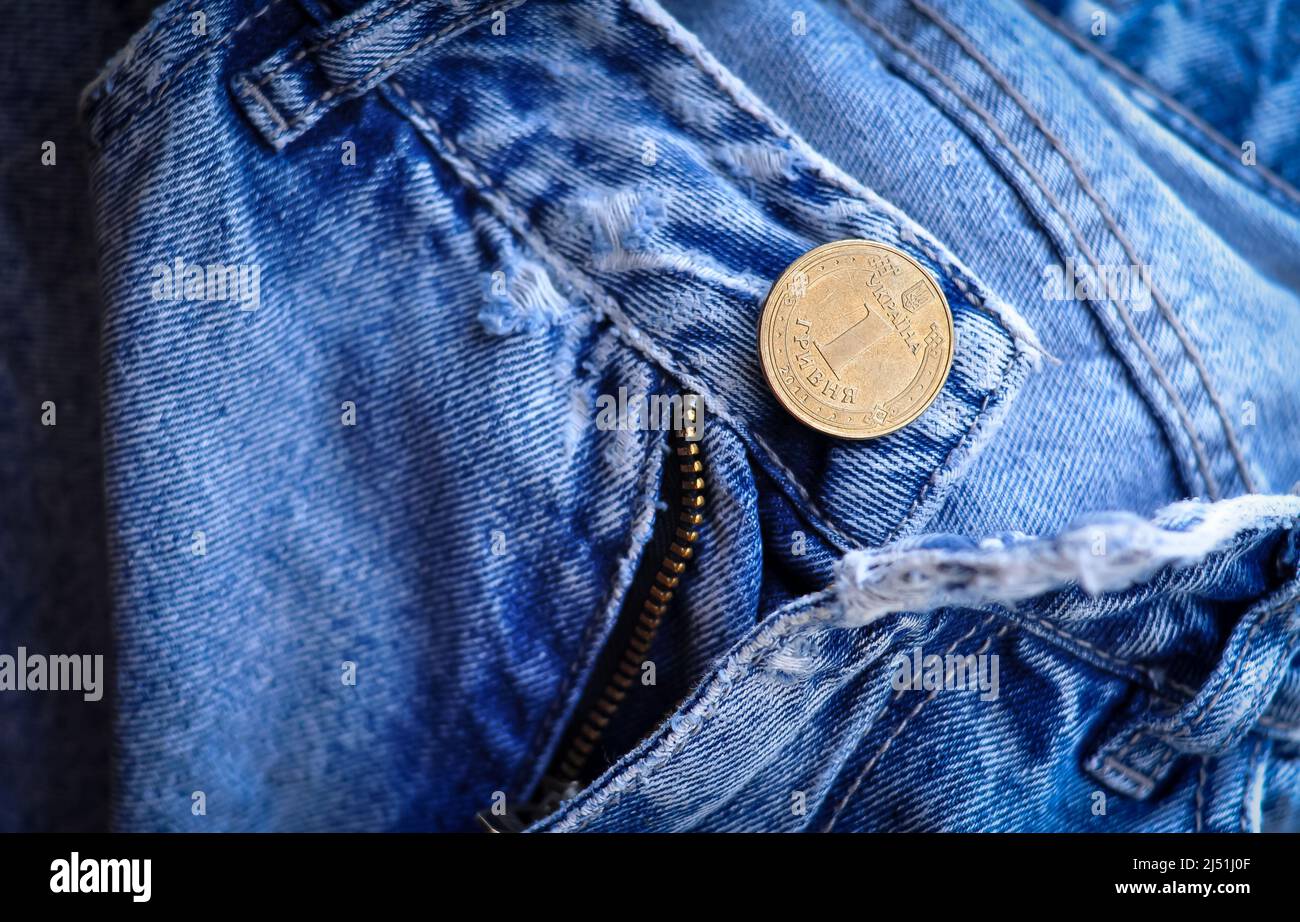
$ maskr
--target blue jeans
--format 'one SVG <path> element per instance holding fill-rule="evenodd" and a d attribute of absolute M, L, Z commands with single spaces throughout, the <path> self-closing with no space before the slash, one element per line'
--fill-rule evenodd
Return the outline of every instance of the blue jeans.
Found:
<path fill-rule="evenodd" d="M 1226 149 L 1219 133 L 1249 131 L 1239 79 L 1200 122 L 1175 97 L 1202 90 L 1189 49 L 1269 34 L 1249 20 L 1161 34 L 1164 90 L 1119 62 L 1143 59 L 1122 15 L 1094 42 L 1089 10 L 911 0 L 700 0 L 474 1 L 171 0 L 85 93 L 103 310 L 103 459 L 115 666 L 113 823 L 124 830 L 473 829 L 476 810 L 524 802 L 545 784 L 655 551 L 678 455 L 662 430 L 597 426 L 596 403 L 610 393 L 693 394 L 703 398 L 704 514 L 691 562 L 648 656 L 654 682 L 639 682 L 598 745 L 592 775 L 530 821 L 537 830 L 1261 830 L 1300 825 L 1300 623 L 1297 576 L 1300 452 L 1300 198 L 1291 187 L 1299 108 L 1281 80 L 1252 154 Z M 803 429 L 770 395 L 757 361 L 756 324 L 768 285 L 807 249 L 842 237 L 878 240 L 912 255 L 937 281 L 951 306 L 957 347 L 943 392 L 917 421 L 881 439 L 849 443 Z"/>

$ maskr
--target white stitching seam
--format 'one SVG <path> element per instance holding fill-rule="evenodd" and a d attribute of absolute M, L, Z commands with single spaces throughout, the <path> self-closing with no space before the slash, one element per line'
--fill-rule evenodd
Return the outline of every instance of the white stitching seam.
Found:
<path fill-rule="evenodd" d="M 362 30 L 378 24 L 411 4 L 415 0 L 400 0 L 397 3 L 375 16 L 363 20 L 336 34 L 311 45 L 305 45 L 300 50 L 274 70 L 260 78 L 255 85 L 258 89 L 313 53 L 328 49 L 352 36 Z"/>
<path fill-rule="evenodd" d="M 710 56 L 673 27 L 671 18 L 652 0 L 627 0 L 628 8 L 658 30 L 669 43 L 685 56 L 744 112 L 752 117 L 778 138 L 787 142 L 799 156 L 797 163 L 821 181 L 835 187 L 855 200 L 864 201 L 894 221 L 900 239 L 920 248 L 936 263 L 944 267 L 972 304 L 997 318 L 1015 342 L 1032 354 L 1051 358 L 1027 322 L 1007 304 L 990 305 L 972 289 L 979 285 L 950 254 L 943 253 L 921 235 L 925 232 L 904 212 L 846 174 L 810 146 L 748 92 Z"/>
<path fill-rule="evenodd" d="M 153 92 L 139 94 L 136 99 L 145 96 L 143 104 L 134 101 L 124 108 L 139 105 L 117 127 L 106 130 L 104 144 L 108 143 L 109 135 L 119 137 L 134 120 L 155 105 L 174 82 L 194 65 L 209 57 L 239 33 L 246 29 L 284 0 L 271 0 L 267 4 L 247 16 L 213 44 L 201 52 L 191 57 L 171 74 Z"/>
<path fill-rule="evenodd" d="M 1100 275 L 1099 261 L 1069 213 L 1050 190 L 1043 178 L 1028 162 L 1020 150 L 987 111 L 968 95 L 951 79 L 913 49 L 895 37 L 880 23 L 848 0 L 842 0 L 849 13 L 940 82 L 969 110 L 978 116 L 1013 157 L 1066 226 L 1080 251 Z M 1114 306 L 1133 342 L 1147 362 L 1174 410 L 1191 447 L 1210 498 L 1216 499 L 1221 495 L 1206 453 L 1187 410 L 1156 356 L 1134 323 L 1126 305 L 1116 299 Z M 1100 301 L 1090 296 L 1088 300 L 1100 305 Z"/>
<path fill-rule="evenodd" d="M 1027 9 L 1077 49 L 1086 53 L 1095 60 L 1132 85 L 1132 89 L 1148 94 L 1165 107 L 1174 119 L 1180 119 L 1196 129 L 1236 162 L 1241 153 L 1223 134 L 1159 87 L 1112 56 L 1075 33 L 1062 22 L 1032 0 L 1021 0 Z M 1286 180 L 1260 164 L 1255 164 L 1252 168 L 1241 173 L 1229 173 L 1236 181 L 1244 181 L 1244 175 L 1258 176 L 1289 200 L 1285 207 L 1300 205 L 1300 192 Z"/>
<path fill-rule="evenodd" d="M 613 300 L 583 274 L 571 268 L 566 261 L 552 252 L 544 240 L 528 226 L 527 219 L 517 213 L 512 204 L 496 190 L 490 180 L 459 154 L 454 145 L 417 101 L 409 96 L 399 82 L 392 78 L 386 84 L 413 109 L 414 113 L 404 113 L 425 136 L 431 135 L 437 139 L 440 156 L 491 206 L 496 214 L 549 265 L 563 281 L 588 298 L 600 316 L 607 319 L 621 331 L 632 346 L 660 367 L 695 390 L 712 409 L 712 414 L 730 425 L 738 433 L 761 449 L 766 460 L 784 476 L 807 505 L 806 513 L 821 532 L 842 549 L 852 548 L 857 544 L 836 527 L 813 503 L 808 492 L 765 443 L 746 431 L 726 404 L 693 376 L 678 367 L 673 359 L 655 346 L 626 316 Z"/>
<path fill-rule="evenodd" d="M 1042 117 L 990 60 L 951 23 L 922 0 L 907 0 L 910 4 L 951 37 L 1003 90 L 1022 111 L 1066 163 L 1080 187 L 1092 202 L 1131 263 L 1137 264 L 1139 260 L 1136 249 L 1120 227 L 1108 204 L 1095 189 L 1081 165 L 1061 139 L 1049 129 Z M 1193 365 L 1220 420 L 1229 447 L 1248 492 L 1258 492 L 1231 422 L 1199 350 L 1160 289 L 1148 278 L 1149 290 Z"/>
<path fill-rule="evenodd" d="M 904 717 L 855 777 L 829 818 L 821 832 L 828 833 L 832 831 L 834 825 L 874 766 L 885 754 L 913 718 L 917 716 L 931 700 L 936 697 L 940 689 L 936 688 L 917 704 L 913 710 Z M 969 632 L 955 641 L 943 654 L 944 659 L 955 650 L 957 646 L 991 623 L 995 616 L 990 615 L 981 623 L 971 628 Z M 1010 630 L 1010 625 L 1005 625 L 987 638 L 985 642 L 973 655 L 977 657 L 985 653 L 994 640 L 1003 636 Z M 898 698 L 897 694 L 889 703 Z"/>
<path fill-rule="evenodd" d="M 284 128 L 276 132 L 270 139 L 276 145 L 290 131 L 307 120 L 318 107 L 336 97 L 344 96 L 354 90 L 367 84 L 375 78 L 421 52 L 429 46 L 485 16 L 509 10 L 522 4 L 526 0 L 503 0 L 460 18 L 434 33 L 428 35 L 399 53 L 382 60 L 363 75 L 345 84 L 330 87 L 290 119 L 285 120 L 275 112 L 271 113 Z M 243 86 L 246 94 L 258 101 L 268 102 L 265 96 L 259 93 L 254 98 L 247 92 L 252 86 L 245 80 Z"/>

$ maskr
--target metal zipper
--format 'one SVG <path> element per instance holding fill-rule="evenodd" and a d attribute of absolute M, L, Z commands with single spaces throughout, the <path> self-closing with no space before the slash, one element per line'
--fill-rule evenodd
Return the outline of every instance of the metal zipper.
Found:
<path fill-rule="evenodd" d="M 590 764 L 609 725 L 627 698 L 639 687 L 643 668 L 658 630 L 667 614 L 692 558 L 703 519 L 705 485 L 702 443 L 697 438 L 695 409 L 686 408 L 683 429 L 671 431 L 678 478 L 671 476 L 671 465 L 665 473 L 664 492 L 673 494 L 667 508 L 658 517 L 656 528 L 605 650 L 599 658 L 563 744 L 530 800 L 498 816 L 487 809 L 476 814 L 480 826 L 488 832 L 516 832 L 552 813 L 600 772 Z"/>

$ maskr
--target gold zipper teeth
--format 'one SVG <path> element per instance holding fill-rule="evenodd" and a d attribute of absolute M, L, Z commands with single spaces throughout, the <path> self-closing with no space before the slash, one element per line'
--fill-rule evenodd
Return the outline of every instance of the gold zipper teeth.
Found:
<path fill-rule="evenodd" d="M 656 581 L 667 589 L 672 590 L 677 588 L 679 581 L 677 577 L 667 574 L 663 568 L 655 576 Z"/>
<path fill-rule="evenodd" d="M 674 432 L 675 439 L 685 443 L 676 445 L 676 455 L 687 460 L 679 465 L 680 472 L 686 476 L 681 482 L 680 508 L 674 533 L 676 540 L 670 544 L 654 576 L 623 654 L 605 686 L 573 738 L 560 766 L 561 771 L 569 780 L 578 778 L 606 728 L 639 677 L 661 622 L 692 556 L 700 533 L 694 528 L 703 522 L 704 493 L 706 486 L 699 442 L 694 440 L 697 433 L 693 425 Z M 694 422 L 694 410 L 688 418 Z"/>
<path fill-rule="evenodd" d="M 639 638 L 644 641 L 652 640 L 654 631 L 660 623 L 660 619 L 648 617 L 643 612 L 638 622 L 633 631 L 633 636 Z"/>
<path fill-rule="evenodd" d="M 638 677 L 638 667 L 626 658 L 621 660 L 618 666 L 618 672 L 630 679 L 634 679 Z"/>

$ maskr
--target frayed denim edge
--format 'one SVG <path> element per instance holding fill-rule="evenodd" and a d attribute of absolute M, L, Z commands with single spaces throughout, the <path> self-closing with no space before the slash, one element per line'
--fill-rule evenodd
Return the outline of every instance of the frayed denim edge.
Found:
<path fill-rule="evenodd" d="M 1285 495 L 1249 495 L 1213 503 L 1186 500 L 1163 508 L 1150 521 L 1129 513 L 1116 513 L 1085 520 L 1051 538 L 991 539 L 975 549 L 920 548 L 903 545 L 848 553 L 837 566 L 836 588 L 842 607 L 842 626 L 863 626 L 897 611 L 928 611 L 950 605 L 975 606 L 993 603 L 1012 604 L 1078 583 L 1089 594 L 1122 590 L 1147 579 L 1165 565 L 1184 566 L 1195 564 L 1246 529 L 1294 527 L 1300 518 L 1300 497 Z"/>

